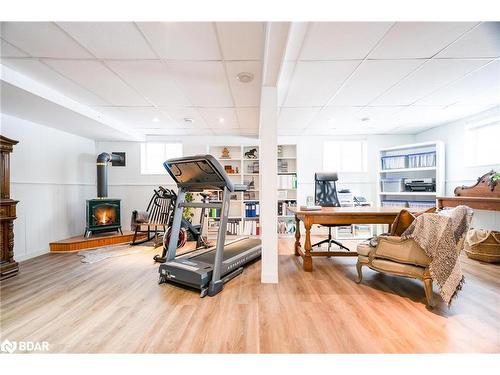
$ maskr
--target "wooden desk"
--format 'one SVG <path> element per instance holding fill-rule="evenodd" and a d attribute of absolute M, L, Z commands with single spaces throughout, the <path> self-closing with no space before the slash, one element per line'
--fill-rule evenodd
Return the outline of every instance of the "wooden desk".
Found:
<path fill-rule="evenodd" d="M 312 256 L 357 256 L 357 252 L 353 251 L 312 251 L 311 235 L 310 231 L 313 224 L 325 225 L 330 224 L 346 225 L 355 224 L 392 224 L 401 209 L 385 207 L 380 208 L 370 207 L 333 207 L 323 208 L 317 211 L 302 211 L 297 207 L 289 209 L 295 214 L 296 225 L 295 244 L 295 255 L 303 257 L 303 267 L 305 271 L 312 271 L 313 267 L 312 260 Z M 300 242 L 300 221 L 303 221 L 306 232 L 303 252 Z"/>

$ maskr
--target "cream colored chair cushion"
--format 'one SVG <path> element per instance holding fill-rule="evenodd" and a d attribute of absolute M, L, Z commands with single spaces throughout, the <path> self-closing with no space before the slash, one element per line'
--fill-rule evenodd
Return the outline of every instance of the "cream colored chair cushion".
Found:
<path fill-rule="evenodd" d="M 370 263 L 373 267 L 380 271 L 389 273 L 397 275 L 408 276 L 416 278 L 423 278 L 424 274 L 424 268 L 407 264 L 402 264 L 387 260 L 381 259 L 375 259 Z"/>
<path fill-rule="evenodd" d="M 411 265 L 426 267 L 430 264 L 430 259 L 423 250 L 413 239 L 403 240 L 399 237 L 392 237 L 381 237 L 375 252 L 375 258 L 381 258 Z"/>
<path fill-rule="evenodd" d="M 367 257 L 369 256 L 370 252 L 375 250 L 376 249 L 370 246 L 371 245 L 364 243 L 360 243 L 362 244 L 358 244 L 357 249 L 358 255 L 364 256 Z"/>

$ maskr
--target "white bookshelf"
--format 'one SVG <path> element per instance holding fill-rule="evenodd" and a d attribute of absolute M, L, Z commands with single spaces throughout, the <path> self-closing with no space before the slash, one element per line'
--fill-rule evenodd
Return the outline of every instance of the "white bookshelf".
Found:
<path fill-rule="evenodd" d="M 226 173 L 230 176 L 231 181 L 237 184 L 249 183 L 253 182 L 250 188 L 247 192 L 232 193 L 229 216 L 229 221 L 239 222 L 239 229 L 235 235 L 246 235 L 255 236 L 257 235 L 255 231 L 260 223 L 259 217 L 246 217 L 246 204 L 259 203 L 260 179 L 258 170 L 260 166 L 258 157 L 259 151 L 259 146 L 255 145 L 212 145 L 208 147 L 208 153 L 214 156 L 221 164 L 226 169 Z M 209 231 L 215 231 L 218 226 L 219 217 L 211 217 L 209 211 L 208 216 L 208 221 Z M 257 149 L 257 158 L 251 158 L 245 157 L 245 153 L 252 149 Z M 255 229 L 250 234 L 244 232 L 245 226 L 255 222 Z M 229 158 L 222 158 L 223 148 L 227 148 L 229 152 Z M 216 190 L 211 192 L 215 194 Z"/>
<path fill-rule="evenodd" d="M 378 206 L 412 207 L 417 209 L 429 207 L 436 204 L 436 196 L 440 195 L 444 195 L 445 187 L 445 154 L 444 145 L 441 141 L 429 142 L 403 145 L 379 150 L 377 192 L 378 198 L 377 202 Z M 430 179 L 435 179 L 436 186 L 435 191 L 423 191 L 419 192 L 413 191 L 405 191 L 404 184 L 400 183 L 406 179 Z M 420 165 L 415 165 L 411 163 L 415 158 L 419 158 L 425 162 Z M 388 184 L 392 184 L 390 191 L 384 189 Z M 432 160 L 432 154 L 435 154 L 434 162 L 428 162 Z M 389 162 L 383 162 L 383 159 L 389 159 Z"/>
<path fill-rule="evenodd" d="M 278 233 L 280 237 L 285 237 L 294 235 L 295 231 L 295 221 L 294 216 L 286 207 L 288 206 L 297 205 L 297 145 L 293 144 L 283 144 L 278 146 L 277 158 L 278 170 L 277 176 L 278 180 L 278 206 L 277 227 Z"/>

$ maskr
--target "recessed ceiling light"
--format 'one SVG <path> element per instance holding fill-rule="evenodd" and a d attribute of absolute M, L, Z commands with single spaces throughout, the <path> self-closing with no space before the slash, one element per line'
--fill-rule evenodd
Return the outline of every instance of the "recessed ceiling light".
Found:
<path fill-rule="evenodd" d="M 239 72 L 236 77 L 239 82 L 243 83 L 247 83 L 251 82 L 254 78 L 254 74 L 249 72 Z"/>
<path fill-rule="evenodd" d="M 224 123 L 224 121 L 225 121 L 223 117 L 220 117 L 219 119 L 219 123 Z"/>
<path fill-rule="evenodd" d="M 195 122 L 194 121 L 192 118 L 185 117 L 187 118 L 183 118 L 183 120 L 184 124 L 189 125 L 190 125 Z"/>
<path fill-rule="evenodd" d="M 155 117 L 151 120 L 156 123 L 160 121 L 158 117 Z"/>

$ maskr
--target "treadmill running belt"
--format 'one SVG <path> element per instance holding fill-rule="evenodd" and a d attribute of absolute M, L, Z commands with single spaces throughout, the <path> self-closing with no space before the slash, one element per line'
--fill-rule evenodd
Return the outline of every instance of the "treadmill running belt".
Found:
<path fill-rule="evenodd" d="M 248 239 L 241 240 L 227 245 L 225 245 L 223 253 L 223 261 L 233 257 L 243 252 L 261 244 L 261 240 L 248 238 Z M 215 260 L 215 248 L 214 250 L 207 252 L 191 258 L 193 260 L 201 261 L 207 263 L 213 264 Z"/>

